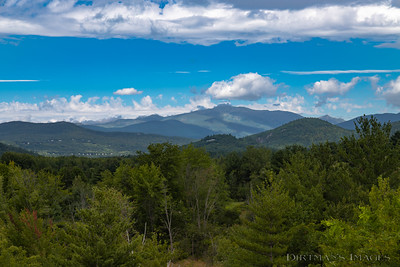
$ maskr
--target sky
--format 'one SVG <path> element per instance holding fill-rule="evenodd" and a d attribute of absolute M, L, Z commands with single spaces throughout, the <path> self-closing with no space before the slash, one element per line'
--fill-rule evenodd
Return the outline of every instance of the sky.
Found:
<path fill-rule="evenodd" d="M 0 0 L 0 122 L 19 120 L 35 122 L 106 120 L 117 118 L 132 118 L 154 114 L 166 116 L 212 107 L 222 103 L 258 109 L 291 111 L 308 117 L 330 116 L 350 119 L 363 114 L 386 113 L 399 113 L 400 102 L 400 1 L 344 0 L 245 0 L 142 0 L 114 1 L 102 0 L 88 1 L 66 0 Z"/>

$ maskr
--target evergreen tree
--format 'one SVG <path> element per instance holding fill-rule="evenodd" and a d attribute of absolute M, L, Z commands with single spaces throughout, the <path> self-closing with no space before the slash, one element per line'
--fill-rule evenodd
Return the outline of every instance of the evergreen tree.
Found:
<path fill-rule="evenodd" d="M 281 183 L 271 179 L 268 184 L 266 184 L 257 190 L 253 190 L 253 198 L 249 205 L 250 215 L 244 218 L 241 225 L 234 227 L 231 234 L 232 246 L 234 249 L 230 250 L 230 254 L 225 262 L 225 266 L 266 266 L 283 265 L 287 263 L 286 258 L 286 254 L 289 243 L 290 229 L 294 223 L 293 218 L 295 210 L 295 203 L 289 196 L 288 192 L 284 190 Z"/>
<path fill-rule="evenodd" d="M 135 235 L 132 229 L 132 207 L 127 198 L 114 189 L 94 187 L 93 190 L 93 198 L 89 200 L 89 207 L 85 209 L 81 209 L 78 213 L 80 220 L 76 222 L 67 229 L 65 240 L 70 249 L 71 263 L 78 265 L 91 266 L 135 266 L 139 263 L 135 260 L 134 251 L 139 245 L 137 238 L 131 238 Z"/>
<path fill-rule="evenodd" d="M 397 163 L 399 160 L 399 153 L 394 149 L 390 140 L 391 123 L 380 124 L 375 117 L 368 118 L 365 116 L 359 118 L 355 124 L 357 134 L 349 137 L 344 137 L 339 144 L 339 154 L 344 162 L 348 163 L 350 167 L 350 175 L 354 181 L 363 186 L 366 192 L 368 192 L 372 185 L 377 184 L 377 178 L 381 175 L 386 177 L 390 176 L 397 167 Z M 396 183 L 398 181 L 391 181 Z M 366 201 L 367 196 L 365 196 Z"/>

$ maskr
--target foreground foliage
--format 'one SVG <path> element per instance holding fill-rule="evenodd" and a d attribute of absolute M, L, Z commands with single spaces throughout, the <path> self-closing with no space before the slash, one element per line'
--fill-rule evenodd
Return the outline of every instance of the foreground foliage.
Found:
<path fill-rule="evenodd" d="M 241 266 L 399 266 L 400 262 L 400 178 L 400 152 L 399 133 L 390 136 L 390 124 L 381 125 L 373 117 L 359 119 L 356 135 L 343 138 L 340 142 L 314 145 L 309 149 L 299 146 L 293 146 L 274 152 L 264 148 L 247 147 L 243 152 L 235 152 L 213 159 L 203 150 L 190 146 L 182 148 L 169 144 L 151 144 L 147 153 L 140 153 L 134 157 L 94 159 L 72 157 L 52 158 L 9 152 L 3 154 L 0 165 L 0 266 L 165 266 L 170 262 L 183 262 L 187 259 L 201 260 L 210 265 Z"/>

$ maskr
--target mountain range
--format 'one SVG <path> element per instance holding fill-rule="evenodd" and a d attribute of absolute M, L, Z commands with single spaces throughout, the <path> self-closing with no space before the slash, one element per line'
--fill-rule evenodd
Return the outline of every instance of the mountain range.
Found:
<path fill-rule="evenodd" d="M 319 118 L 306 118 L 294 113 L 283 111 L 252 110 L 244 107 L 235 107 L 224 104 L 211 109 L 207 109 L 166 117 L 155 115 L 133 119 L 116 119 L 103 122 L 90 122 L 75 124 L 66 122 L 48 123 L 11 122 L 0 124 L 0 142 L 6 144 L 0 149 L 7 150 L 25 149 L 43 155 L 59 156 L 64 155 L 91 156 L 95 157 L 104 156 L 116 156 L 134 154 L 138 151 L 145 151 L 149 144 L 154 143 L 168 142 L 179 145 L 192 143 L 196 146 L 205 147 L 209 152 L 228 151 L 244 149 L 248 146 L 263 146 L 277 149 L 294 144 L 308 146 L 314 143 L 329 141 L 337 141 L 342 137 L 354 133 L 354 123 L 357 118 L 347 121 L 326 115 Z M 400 113 L 373 114 L 381 122 L 392 121 L 392 132 L 400 130 Z"/>
<path fill-rule="evenodd" d="M 200 139 L 208 135 L 221 134 L 231 134 L 237 137 L 242 137 L 258 133 L 267 130 L 273 129 L 291 121 L 302 118 L 302 116 L 295 113 L 284 111 L 253 110 L 245 107 L 236 107 L 226 104 L 221 104 L 212 109 L 205 109 L 177 115 L 165 117 L 154 115 L 146 117 L 140 117 L 136 119 L 119 119 L 111 122 L 82 124 L 83 127 L 97 131 L 114 132 L 138 132 L 152 134 L 161 134 L 167 136 L 178 136 L 196 139 Z"/>

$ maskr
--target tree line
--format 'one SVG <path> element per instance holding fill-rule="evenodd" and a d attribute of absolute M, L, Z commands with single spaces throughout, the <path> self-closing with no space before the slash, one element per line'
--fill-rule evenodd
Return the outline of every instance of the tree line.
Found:
<path fill-rule="evenodd" d="M 400 266 L 400 191 L 399 187 L 400 165 L 400 131 L 390 136 L 391 124 L 380 124 L 375 118 L 362 117 L 357 121 L 356 134 L 342 138 L 340 142 L 317 144 L 307 148 L 295 145 L 276 151 L 260 147 L 248 147 L 244 152 L 232 152 L 214 159 L 205 150 L 191 146 L 180 147 L 167 143 L 150 145 L 147 152 L 139 152 L 136 156 L 107 158 L 58 157 L 54 158 L 10 152 L 1 155 L 0 172 L 0 266 L 166 266 L 184 259 L 199 259 L 210 265 L 221 266 Z"/>

